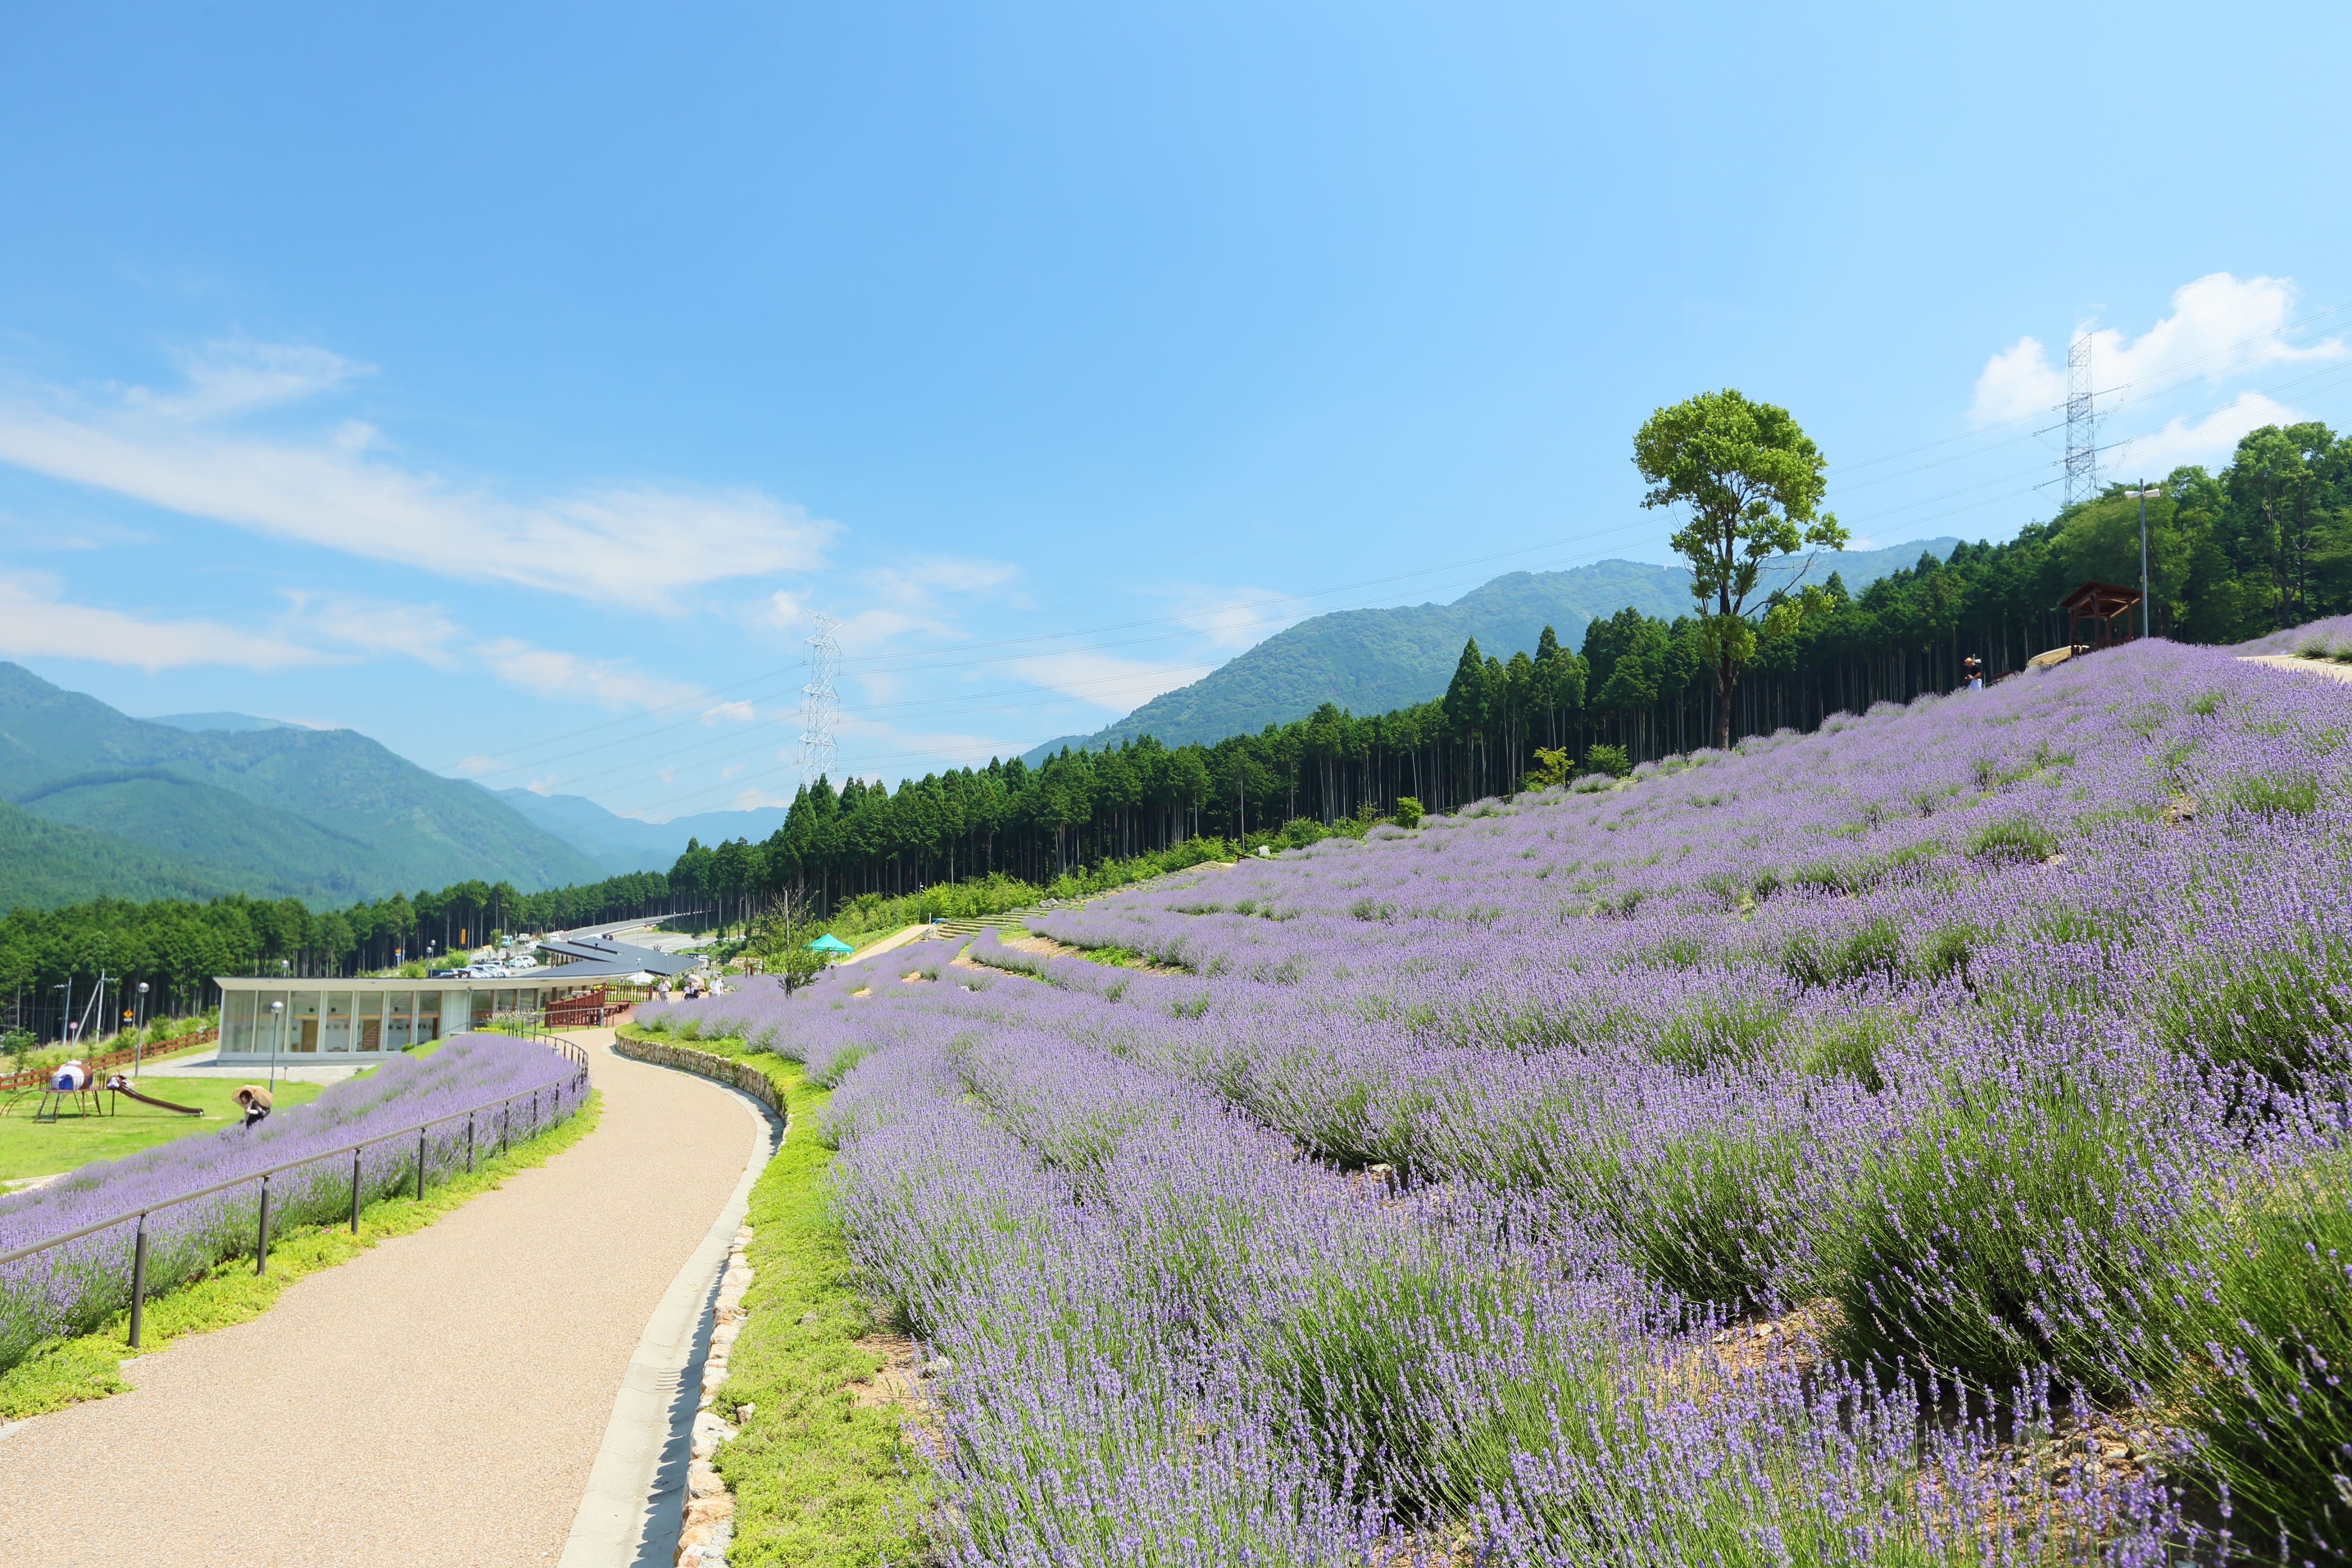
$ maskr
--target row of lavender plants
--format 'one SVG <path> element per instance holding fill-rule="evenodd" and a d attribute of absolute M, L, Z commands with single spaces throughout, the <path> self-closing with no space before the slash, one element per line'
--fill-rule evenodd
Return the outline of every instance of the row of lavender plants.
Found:
<path fill-rule="evenodd" d="M 577 1112 L 588 1089 L 585 1071 L 541 1044 L 486 1033 L 456 1037 L 429 1057 L 394 1056 L 368 1074 L 331 1086 L 311 1102 L 276 1113 L 255 1125 L 189 1136 L 116 1160 L 92 1163 L 45 1186 L 0 1198 L 0 1252 L 10 1251 L 208 1186 L 440 1117 L 425 1137 L 426 1179 L 444 1179 L 475 1159 L 550 1129 Z M 125 1221 L 0 1267 L 0 1371 L 14 1365 L 43 1341 L 98 1330 L 128 1309 L 136 1226 Z M 147 1223 L 147 1284 L 151 1294 L 201 1276 L 224 1260 L 253 1254 L 258 1239 L 260 1181 L 257 1179 L 153 1212 Z M 310 1163 L 269 1178 L 271 1228 L 329 1220 L 350 1213 L 353 1166 L 349 1155 Z M 418 1143 L 411 1137 L 368 1145 L 358 1156 L 362 1203 L 414 1186 Z M 466 1113 L 486 1104 L 499 1107 L 469 1118 Z"/>
<path fill-rule="evenodd" d="M 646 1011 L 651 1027 L 740 1035 L 836 1082 L 837 1204 L 854 1249 L 906 1325 L 956 1367 L 938 1386 L 942 1534 L 957 1562 L 1319 1563 L 1422 1557 L 1537 1563 L 2326 1560 L 2352 1525 L 2352 1411 L 2336 1371 L 2352 1358 L 2352 802 L 2343 773 L 2352 688 L 2204 651 L 2148 643 L 1973 693 L 1674 759 L 1605 792 L 1546 792 L 1106 900 L 1032 923 L 1059 944 L 1150 960 L 1139 970 L 1006 946 L 992 934 L 840 971 L 797 998 L 760 991 Z"/>

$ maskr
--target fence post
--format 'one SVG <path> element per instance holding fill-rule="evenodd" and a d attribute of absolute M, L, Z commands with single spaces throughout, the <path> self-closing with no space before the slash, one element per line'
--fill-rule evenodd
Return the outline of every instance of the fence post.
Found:
<path fill-rule="evenodd" d="M 418 1145 L 415 1197 L 420 1202 L 424 1199 L 425 1188 L 426 1130 L 420 1126 Z"/>
<path fill-rule="evenodd" d="M 475 1131 L 474 1113 L 470 1109 L 467 1114 L 466 1154 L 466 1170 L 468 1175 L 472 1174 L 474 1167 L 474 1151 Z"/>
<path fill-rule="evenodd" d="M 138 1348 L 141 1342 L 147 1255 L 146 1214 L 142 1213 L 139 1218 L 134 1244 L 134 1264 L 129 1330 L 129 1343 L 132 1349 Z"/>
<path fill-rule="evenodd" d="M 257 1276 L 266 1271 L 270 1194 L 268 1175 L 265 1174 L 261 1178 L 261 1185 L 257 1249 Z"/>
<path fill-rule="evenodd" d="M 352 1176 L 351 1216 L 350 1221 L 352 1233 L 356 1236 L 359 1227 L 361 1208 L 362 1150 L 355 1147 L 352 1152 L 353 1164 Z"/>

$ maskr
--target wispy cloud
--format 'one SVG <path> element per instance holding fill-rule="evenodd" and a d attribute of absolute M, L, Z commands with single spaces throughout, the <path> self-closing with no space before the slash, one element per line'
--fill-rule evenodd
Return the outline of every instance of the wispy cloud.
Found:
<path fill-rule="evenodd" d="M 612 709 L 650 708 L 690 702 L 700 694 L 696 686 L 646 674 L 627 664 L 535 646 L 512 637 L 499 637 L 478 644 L 474 656 L 488 663 L 502 681 L 534 695 L 588 703 Z"/>
<path fill-rule="evenodd" d="M 0 568 L 0 653 L 22 656 L 88 659 L 154 672 L 169 668 L 207 665 L 240 667 L 263 672 L 329 662 L 330 655 L 291 641 L 206 620 L 157 615 L 79 603 L 64 599 L 57 580 L 46 574 Z"/>
<path fill-rule="evenodd" d="M 1231 653 L 1246 649 L 1313 613 L 1292 596 L 1269 588 L 1184 585 L 1170 589 L 1167 594 L 1176 607 L 1179 623 L 1204 638 L 1211 651 Z"/>
<path fill-rule="evenodd" d="M 42 382 L 0 392 L 0 463 L 263 534 L 444 574 L 502 580 L 597 601 L 675 610 L 696 590 L 720 580 L 809 569 L 820 564 L 839 526 L 753 489 L 610 483 L 539 497 L 504 497 L 485 483 L 449 479 L 387 448 L 373 427 L 352 421 L 308 435 L 255 432 L 237 425 L 238 415 L 318 397 L 366 371 L 324 350 L 288 345 L 230 344 L 187 357 L 185 389 L 163 393 L 133 387 L 96 402 Z"/>
<path fill-rule="evenodd" d="M 1215 667 L 1208 664 L 1136 661 L 1101 653 L 1077 651 L 1009 661 L 1008 670 L 1020 678 L 1090 706 L 1123 712 L 1156 696 L 1202 678 Z"/>

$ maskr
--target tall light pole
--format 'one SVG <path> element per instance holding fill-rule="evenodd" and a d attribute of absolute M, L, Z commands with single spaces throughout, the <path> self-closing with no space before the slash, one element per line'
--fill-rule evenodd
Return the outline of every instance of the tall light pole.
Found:
<path fill-rule="evenodd" d="M 145 1007 L 150 988 L 148 982 L 141 981 L 137 987 L 137 1015 L 134 1026 L 134 1058 L 133 1079 L 137 1077 L 143 1054 L 143 1033 Z"/>
<path fill-rule="evenodd" d="M 2147 487 L 2143 478 L 2139 488 L 2126 494 L 2138 498 L 2141 565 L 2141 598 L 2143 615 L 2143 639 L 2150 635 L 2150 602 L 2151 593 L 2147 513 L 2147 499 L 2162 494 L 2161 486 Z"/>
<path fill-rule="evenodd" d="M 269 1089 L 273 1099 L 278 1051 L 282 1040 L 285 1011 L 285 1002 L 280 998 L 270 1003 L 274 1022 Z"/>

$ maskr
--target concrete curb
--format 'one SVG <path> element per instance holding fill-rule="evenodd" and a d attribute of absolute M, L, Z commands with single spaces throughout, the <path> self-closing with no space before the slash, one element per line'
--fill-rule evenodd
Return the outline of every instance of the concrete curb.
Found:
<path fill-rule="evenodd" d="M 560 1561 L 564 1568 L 671 1568 L 682 1529 L 692 1425 L 698 1400 L 701 1365 L 709 1346 L 714 1303 L 732 1242 L 748 1211 L 750 1191 L 781 1142 L 782 1125 L 771 1112 L 741 1090 L 725 1082 L 766 1135 L 755 1150 L 727 1204 L 664 1294 L 633 1354 Z"/>

